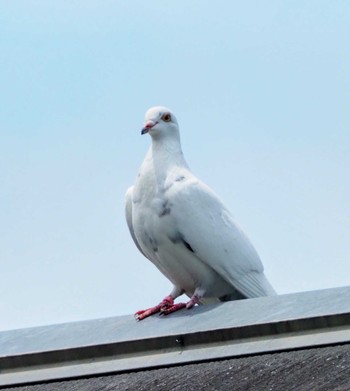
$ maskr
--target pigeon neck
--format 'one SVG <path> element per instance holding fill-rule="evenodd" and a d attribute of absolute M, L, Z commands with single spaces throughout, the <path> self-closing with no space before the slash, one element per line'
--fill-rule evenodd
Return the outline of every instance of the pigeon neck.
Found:
<path fill-rule="evenodd" d="M 184 158 L 183 153 L 181 147 L 180 140 L 176 138 L 169 139 L 162 139 L 152 140 L 152 155 L 154 164 L 156 169 L 165 172 L 169 169 L 175 166 L 180 167 L 187 167 L 187 164 Z"/>

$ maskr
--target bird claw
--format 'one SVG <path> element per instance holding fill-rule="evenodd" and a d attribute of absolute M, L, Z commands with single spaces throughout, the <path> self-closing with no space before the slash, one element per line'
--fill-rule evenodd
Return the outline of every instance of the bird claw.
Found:
<path fill-rule="evenodd" d="M 152 315 L 160 311 L 160 305 L 158 305 L 156 306 L 145 310 L 141 310 L 137 312 L 136 312 L 134 316 L 137 321 L 140 321 L 146 318 L 147 317 Z"/>
<path fill-rule="evenodd" d="M 186 307 L 186 303 L 178 303 L 161 310 L 159 315 L 163 316 L 168 315 L 181 309 L 185 307 Z"/>
<path fill-rule="evenodd" d="M 160 316 L 165 316 L 184 308 L 190 309 L 194 306 L 199 303 L 200 297 L 196 294 L 186 303 L 180 303 L 174 304 L 174 298 L 170 295 L 163 299 L 163 301 L 156 306 L 145 310 L 141 310 L 135 313 L 134 317 L 138 322 L 156 313 Z"/>
<path fill-rule="evenodd" d="M 149 308 L 149 309 L 137 311 L 134 315 L 135 319 L 138 321 L 140 321 L 154 314 L 159 312 L 160 314 L 167 310 L 168 308 L 173 306 L 174 304 L 174 300 L 171 296 L 167 296 L 163 301 L 156 306 Z"/>

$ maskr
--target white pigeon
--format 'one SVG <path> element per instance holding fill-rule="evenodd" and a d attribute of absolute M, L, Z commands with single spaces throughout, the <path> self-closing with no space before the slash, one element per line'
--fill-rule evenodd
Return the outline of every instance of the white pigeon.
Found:
<path fill-rule="evenodd" d="M 257 253 L 247 237 L 237 225 L 229 212 L 218 197 L 211 189 L 192 174 L 184 158 L 181 147 L 178 123 L 173 113 L 166 107 L 153 107 L 146 112 L 144 126 L 141 133 L 151 135 L 152 144 L 142 164 L 134 186 L 130 187 L 126 194 L 126 219 L 132 237 L 139 251 L 155 265 L 174 285 L 172 292 L 157 306 L 135 313 L 136 319 L 141 320 L 157 312 L 165 315 L 184 307 L 191 308 L 196 304 L 211 303 L 215 302 L 272 295 L 276 294 L 263 272 L 263 266 Z M 175 299 L 184 293 L 191 299 L 186 303 L 174 303 Z"/>

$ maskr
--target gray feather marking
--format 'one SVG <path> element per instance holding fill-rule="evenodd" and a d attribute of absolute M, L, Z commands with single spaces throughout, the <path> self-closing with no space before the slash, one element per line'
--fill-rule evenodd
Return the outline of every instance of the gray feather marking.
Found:
<path fill-rule="evenodd" d="M 164 201 L 163 203 L 161 212 L 159 213 L 159 217 L 163 217 L 167 215 L 170 215 L 171 211 L 170 203 L 168 201 Z"/>
<path fill-rule="evenodd" d="M 195 253 L 195 252 L 191 246 L 185 239 L 183 235 L 179 232 L 178 232 L 173 236 L 168 236 L 168 237 L 172 243 L 176 244 L 181 243 L 190 251 L 193 253 Z"/>

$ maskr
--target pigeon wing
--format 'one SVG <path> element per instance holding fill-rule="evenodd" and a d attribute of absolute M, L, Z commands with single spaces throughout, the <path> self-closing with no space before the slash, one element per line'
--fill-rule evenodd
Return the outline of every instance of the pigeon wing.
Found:
<path fill-rule="evenodd" d="M 148 258 L 141 248 L 136 238 L 133 227 L 132 218 L 132 200 L 133 186 L 131 186 L 127 191 L 125 197 L 125 215 L 128 227 L 133 240 L 136 246 L 141 253 L 147 258 Z"/>
<path fill-rule="evenodd" d="M 212 268 L 236 289 L 249 298 L 276 294 L 263 272 L 263 266 L 256 251 L 244 233 L 234 221 L 231 215 L 217 196 L 210 188 L 193 176 L 180 184 L 174 185 L 169 191 L 169 201 L 176 228 L 198 258 Z"/>

